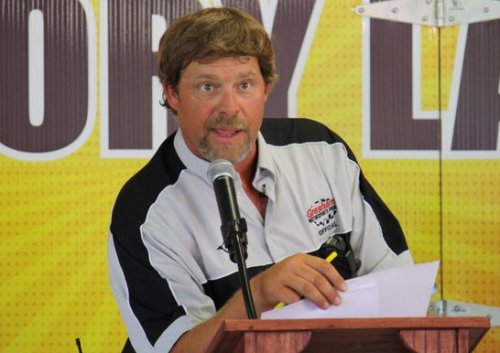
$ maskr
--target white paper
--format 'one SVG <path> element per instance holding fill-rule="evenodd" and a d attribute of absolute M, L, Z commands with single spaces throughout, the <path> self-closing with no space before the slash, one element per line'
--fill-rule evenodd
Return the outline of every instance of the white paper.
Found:
<path fill-rule="evenodd" d="M 426 316 L 437 273 L 439 262 L 435 261 L 406 267 L 393 268 L 369 274 L 352 279 L 346 281 L 349 290 L 341 294 L 342 302 L 339 306 L 331 306 L 325 310 L 318 307 L 307 299 L 302 300 L 284 307 L 262 313 L 261 319 L 323 318 L 350 318 L 373 317 L 422 317 Z"/>
<path fill-rule="evenodd" d="M 297 302 L 278 309 L 273 310 L 262 313 L 261 319 L 276 319 L 299 318 L 330 318 L 363 317 L 378 317 L 379 313 L 379 292 L 375 283 L 361 283 L 350 286 L 349 290 L 341 294 L 343 303 L 339 306 L 331 306 L 325 310 L 318 307 L 308 299 L 301 300 Z"/>

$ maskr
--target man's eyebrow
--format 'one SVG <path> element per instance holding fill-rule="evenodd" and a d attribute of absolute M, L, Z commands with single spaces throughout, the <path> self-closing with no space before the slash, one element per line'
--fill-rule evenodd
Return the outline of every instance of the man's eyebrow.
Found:
<path fill-rule="evenodd" d="M 216 76 L 208 73 L 202 73 L 194 77 L 195 80 L 202 80 L 207 79 L 211 80 L 216 79 Z"/>
<path fill-rule="evenodd" d="M 258 76 L 258 73 L 253 70 L 249 70 L 249 71 L 241 73 L 239 76 L 239 77 L 244 78 Z"/>
<path fill-rule="evenodd" d="M 218 79 L 217 75 L 215 75 L 208 73 L 201 73 L 193 78 L 196 80 L 214 80 Z M 248 70 L 250 71 L 243 72 L 237 75 L 239 79 L 245 78 L 249 78 L 258 76 L 257 72 L 253 70 Z"/>

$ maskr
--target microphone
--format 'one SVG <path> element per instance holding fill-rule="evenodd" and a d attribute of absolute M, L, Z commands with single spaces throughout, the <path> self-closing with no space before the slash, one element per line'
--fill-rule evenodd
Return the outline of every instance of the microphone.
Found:
<path fill-rule="evenodd" d="M 223 238 L 225 248 L 228 249 L 231 261 L 236 263 L 235 252 L 231 239 L 234 234 L 239 234 L 241 238 L 243 254 L 245 259 L 247 258 L 247 253 L 246 249 L 247 241 L 246 235 L 247 227 L 245 219 L 240 217 L 234 185 L 234 180 L 235 171 L 233 165 L 228 161 L 223 159 L 219 159 L 212 162 L 208 168 L 207 175 L 213 184 L 219 212 L 221 220 L 221 231 Z"/>
<path fill-rule="evenodd" d="M 220 227 L 223 238 L 225 248 L 228 250 L 231 261 L 237 263 L 240 277 L 240 281 L 248 318 L 253 319 L 257 318 L 247 273 L 245 261 L 247 257 L 247 236 L 246 238 L 247 227 L 245 219 L 240 216 L 233 179 L 235 174 L 234 166 L 227 160 L 219 159 L 212 162 L 208 168 L 207 174 L 213 185 L 222 225 Z"/>

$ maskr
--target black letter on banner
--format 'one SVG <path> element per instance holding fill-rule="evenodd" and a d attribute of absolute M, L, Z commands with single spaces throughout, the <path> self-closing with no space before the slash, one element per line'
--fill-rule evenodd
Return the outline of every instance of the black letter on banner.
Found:
<path fill-rule="evenodd" d="M 152 33 L 152 15 L 159 15 L 164 17 L 168 25 L 172 19 L 200 8 L 198 1 L 194 0 L 161 1 L 139 0 L 108 0 L 108 53 L 109 67 L 102 70 L 108 70 L 109 104 L 109 148 L 117 150 L 122 149 L 152 149 L 152 91 L 151 84 L 152 76 L 157 76 L 156 52 L 151 51 Z M 168 127 L 170 133 L 175 126 L 173 119 L 169 116 Z"/>
<path fill-rule="evenodd" d="M 69 145 L 80 135 L 86 124 L 88 104 L 88 45 L 86 15 L 78 0 L 53 1 L 3 0 L 0 9 L 0 103 L 0 142 L 9 148 L 18 152 L 39 153 L 57 151 Z M 44 71 L 43 102 L 44 112 L 39 112 L 43 118 L 36 127 L 30 122 L 29 109 L 29 78 L 28 71 L 29 53 L 28 40 L 29 36 L 28 21 L 30 14 L 34 10 L 40 10 L 43 15 L 43 35 Z"/>
<path fill-rule="evenodd" d="M 108 68 L 102 68 L 108 70 L 109 104 L 108 118 L 109 134 L 109 146 L 110 150 L 131 149 L 152 149 L 152 106 L 151 77 L 157 75 L 156 54 L 151 51 L 151 19 L 153 14 L 163 16 L 168 24 L 171 20 L 201 7 L 198 1 L 186 0 L 153 2 L 148 0 L 109 0 L 108 5 Z M 266 109 L 266 116 L 288 116 L 288 98 L 287 93 L 315 2 L 315 0 L 305 0 L 292 7 L 279 1 L 272 35 L 276 48 L 277 64 L 281 78 L 271 94 Z M 222 2 L 224 6 L 241 8 L 261 21 L 259 2 L 255 0 L 249 1 L 231 0 Z M 168 134 L 177 127 L 169 112 L 168 121 Z"/>
<path fill-rule="evenodd" d="M 276 86 L 272 90 L 266 105 L 265 117 L 285 117 L 289 116 L 288 107 L 288 90 L 296 67 L 297 61 L 311 17 L 316 0 L 301 0 L 299 1 L 278 1 L 272 33 L 272 39 L 276 54 L 276 64 L 279 74 L 279 80 Z M 229 0 L 224 2 L 224 6 L 242 8 L 260 21 L 262 21 L 258 0 L 249 1 L 247 0 Z"/>
<path fill-rule="evenodd" d="M 458 102 L 452 146 L 452 150 L 470 151 L 475 150 L 496 150 L 499 132 L 500 112 L 500 81 L 500 20 L 486 22 L 469 25 L 463 65 L 463 69 Z"/>
<path fill-rule="evenodd" d="M 412 103 L 412 25 L 379 20 L 370 19 L 370 71 L 371 127 L 371 150 L 438 150 L 438 120 L 413 120 Z"/>

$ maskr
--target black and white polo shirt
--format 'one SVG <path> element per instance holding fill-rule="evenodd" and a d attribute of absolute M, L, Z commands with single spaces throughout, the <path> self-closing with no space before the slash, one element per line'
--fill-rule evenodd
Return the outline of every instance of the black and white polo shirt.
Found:
<path fill-rule="evenodd" d="M 220 218 L 212 185 L 207 176 L 209 163 L 193 155 L 187 147 L 181 133 L 177 132 L 167 139 L 146 166 L 128 181 L 119 194 L 114 207 L 111 221 L 108 253 L 112 289 L 117 301 L 131 341 L 137 352 L 168 352 L 179 337 L 188 330 L 211 317 L 239 287 L 238 267 L 221 248 Z M 258 137 L 258 166 L 253 185 L 268 197 L 268 204 L 264 220 L 243 189 L 238 175 L 234 179 L 241 216 L 247 220 L 248 257 L 246 262 L 250 276 L 297 252 L 314 253 L 332 235 L 349 233 L 351 245 L 357 258 L 361 260 L 360 274 L 398 265 L 412 264 L 412 259 L 398 221 L 364 178 L 354 157 L 345 142 L 337 135 L 319 123 L 304 119 L 265 119 Z"/>

